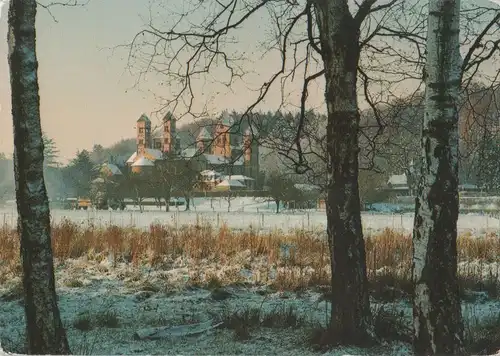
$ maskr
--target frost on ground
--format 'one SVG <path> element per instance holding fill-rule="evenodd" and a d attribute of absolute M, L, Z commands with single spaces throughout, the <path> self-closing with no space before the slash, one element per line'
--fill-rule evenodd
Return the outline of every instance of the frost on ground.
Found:
<path fill-rule="evenodd" d="M 224 289 L 225 293 L 218 295 L 213 290 L 191 287 L 186 289 L 184 281 L 190 278 L 188 268 L 182 266 L 182 261 L 176 261 L 177 266 L 166 272 L 143 270 L 135 270 L 124 264 L 112 266 L 106 261 L 100 263 L 80 260 L 71 260 L 59 265 L 56 273 L 58 284 L 59 306 L 73 352 L 79 354 L 271 354 L 305 355 L 316 354 L 308 345 L 304 328 L 257 328 L 251 331 L 250 340 L 238 341 L 233 330 L 218 328 L 197 336 L 187 337 L 174 337 L 158 340 L 138 340 L 134 335 L 139 329 L 158 326 L 175 326 L 210 321 L 217 322 L 223 320 L 225 315 L 244 310 L 261 310 L 263 316 L 278 309 L 293 308 L 297 315 L 311 322 L 325 322 L 325 306 L 320 293 L 306 292 L 301 294 L 272 292 L 263 287 L 233 287 Z M 15 294 L 15 287 L 20 281 L 16 277 L 3 286 L 4 291 L 10 291 L 0 307 L 1 342 L 7 351 L 22 352 L 24 321 L 22 304 Z M 405 348 L 404 345 L 395 344 L 382 347 L 384 354 L 390 354 Z M 358 350 L 342 349 L 329 354 L 358 353 Z"/>
<path fill-rule="evenodd" d="M 328 305 L 320 291 L 281 292 L 257 283 L 255 276 L 241 265 L 225 266 L 214 263 L 204 263 L 193 270 L 188 260 L 182 258 L 166 262 L 162 269 L 136 268 L 126 263 L 116 263 L 110 258 L 94 256 L 56 263 L 56 276 L 60 309 L 73 353 L 80 354 L 240 354 L 318 355 L 322 353 L 312 349 L 309 337 L 311 328 L 326 323 L 328 314 Z M 0 339 L 5 350 L 19 353 L 23 351 L 24 320 L 19 275 L 6 276 L 0 288 L 1 299 L 0 308 Z M 161 326 L 193 325 L 199 323 L 218 324 L 220 321 L 226 324 L 194 336 L 172 336 L 156 340 L 138 340 L 136 334 L 138 330 Z M 410 346 L 402 342 L 390 342 L 371 349 L 339 348 L 327 352 L 326 355 L 371 355 L 375 354 L 392 355 L 410 354 Z M 464 304 L 464 315 L 467 320 L 477 323 L 498 314 L 500 303 L 496 301 L 483 300 L 474 304 Z M 404 319 L 403 325 L 411 326 L 411 308 L 408 302 L 401 301 L 382 304 L 385 309 L 392 309 Z M 216 277 L 233 273 L 240 274 L 241 283 L 221 288 Z M 245 330 L 238 330 L 238 323 L 255 318 L 255 312 L 259 320 L 258 325 Z M 237 314 L 246 315 L 246 319 L 236 319 L 236 324 L 228 328 L 230 317 Z M 268 317 L 277 314 L 286 316 L 281 326 L 277 327 L 277 321 Z M 381 304 L 373 303 L 375 309 L 380 308 Z M 290 316 L 286 311 L 294 311 Z"/>

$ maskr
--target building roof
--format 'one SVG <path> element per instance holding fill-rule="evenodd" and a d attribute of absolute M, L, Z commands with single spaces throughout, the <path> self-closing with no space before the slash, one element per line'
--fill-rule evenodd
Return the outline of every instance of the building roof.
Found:
<path fill-rule="evenodd" d="M 151 122 L 149 118 L 144 114 L 143 113 L 137 121 L 138 122 L 144 122 L 142 121 L 150 123 Z"/>
<path fill-rule="evenodd" d="M 241 175 L 227 175 L 229 176 L 225 176 L 224 179 L 234 180 L 241 181 L 251 181 L 256 180 L 252 178 L 247 176 Z"/>
<path fill-rule="evenodd" d="M 145 150 L 147 154 L 153 157 L 155 159 L 153 160 L 161 159 L 163 156 L 163 154 L 161 150 L 156 149 L 146 148 Z M 137 152 L 134 152 L 129 158 L 129 159 L 125 162 L 129 164 L 135 162 L 137 158 Z"/>
<path fill-rule="evenodd" d="M 137 156 L 137 152 L 134 152 L 126 161 L 126 163 L 133 163 L 135 160 Z"/>
<path fill-rule="evenodd" d="M 150 166 L 154 166 L 154 163 L 148 159 L 144 157 L 140 157 L 137 161 L 132 164 L 132 167 L 139 167 Z"/>
<path fill-rule="evenodd" d="M 238 180 L 230 179 L 231 180 L 225 179 L 227 180 L 224 180 L 218 184 L 217 185 L 217 186 L 221 186 L 238 187 L 245 187 L 245 185 L 239 181 Z"/>
<path fill-rule="evenodd" d="M 407 178 L 405 174 L 401 174 L 403 175 L 394 175 L 390 176 L 389 180 L 388 180 L 387 184 L 392 186 L 397 185 L 407 185 Z"/>
<path fill-rule="evenodd" d="M 103 163 L 101 166 L 101 172 L 105 173 L 109 173 L 112 175 L 122 175 L 122 173 L 120 169 L 115 164 L 109 163 Z"/>
<path fill-rule="evenodd" d="M 149 148 L 146 148 L 145 150 L 147 154 L 148 154 L 153 157 L 154 157 L 155 161 L 157 159 L 161 159 L 163 156 L 163 154 L 161 150 Z"/>
<path fill-rule="evenodd" d="M 169 111 L 169 112 L 165 113 L 167 114 L 163 117 L 163 122 L 173 120 L 171 121 L 175 121 L 176 120 L 174 115 Z"/>

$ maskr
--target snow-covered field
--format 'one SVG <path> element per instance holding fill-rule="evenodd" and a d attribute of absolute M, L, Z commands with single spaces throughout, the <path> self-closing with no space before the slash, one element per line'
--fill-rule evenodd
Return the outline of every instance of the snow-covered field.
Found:
<path fill-rule="evenodd" d="M 185 212 L 183 206 L 177 207 L 172 207 L 170 212 L 161 211 L 156 207 L 148 206 L 143 213 L 139 212 L 138 207 L 130 206 L 124 211 L 101 211 L 65 210 L 55 209 L 51 211 L 53 220 L 57 222 L 65 219 L 84 224 L 91 223 L 100 226 L 105 226 L 111 224 L 121 226 L 133 226 L 146 228 L 153 223 L 169 224 L 177 227 L 204 222 L 220 227 L 224 224 L 233 229 L 248 229 L 251 225 L 254 229 L 265 230 L 279 229 L 286 231 L 293 229 L 325 230 L 326 224 L 325 211 L 305 210 L 292 212 L 284 211 L 279 214 L 275 214 L 275 203 L 252 198 L 236 198 L 231 201 L 230 213 L 228 210 L 228 201 L 223 199 L 214 199 L 196 198 L 190 212 Z M 411 232 L 413 223 L 413 214 L 398 214 L 362 213 L 363 227 L 367 233 L 379 231 L 385 228 L 389 228 L 400 231 Z M 481 235 L 487 232 L 500 232 L 500 221 L 498 216 L 478 215 L 459 215 L 458 228 L 461 234 L 469 231 L 475 235 Z M 16 221 L 17 215 L 15 208 L 2 208 L 0 212 L 0 219 L 4 218 L 3 223 L 14 226 Z"/>
<path fill-rule="evenodd" d="M 307 341 L 311 325 L 325 324 L 328 306 L 320 292 L 304 291 L 298 293 L 274 291 L 266 287 L 229 287 L 224 289 L 227 295 L 221 297 L 207 289 L 187 288 L 185 282 L 192 276 L 185 260 L 177 259 L 168 270 L 136 270 L 125 264 L 111 265 L 108 260 L 94 261 L 80 259 L 66 261 L 56 266 L 56 276 L 61 313 L 71 346 L 74 354 L 195 354 L 199 355 L 216 354 L 233 354 L 318 355 Z M 6 350 L 22 352 L 24 329 L 24 311 L 15 286 L 19 286 L 19 277 L 14 277 L 0 287 L 0 294 L 4 295 L 0 304 L 0 338 Z M 235 332 L 222 326 L 210 328 L 224 320 L 224 316 L 243 310 L 258 310 L 261 317 L 291 308 L 297 316 L 304 320 L 299 326 L 292 328 L 262 327 L 250 328 L 250 338 L 245 341 L 235 339 Z M 330 351 L 324 355 L 410 355 L 409 345 L 402 343 L 388 343 L 371 349 L 339 348 Z M 462 305 L 467 325 L 498 316 L 500 301 L 489 301 L 485 299 L 479 303 Z M 167 327 L 168 335 L 156 340 L 137 339 L 136 331 L 160 326 Z M 385 310 L 391 308 L 404 315 L 406 325 L 411 326 L 411 307 L 407 301 L 384 303 Z M 372 306 L 376 309 L 381 305 L 374 302 Z M 82 320 L 90 321 L 90 326 L 85 324 Z M 207 266 L 213 270 L 218 266 Z"/>

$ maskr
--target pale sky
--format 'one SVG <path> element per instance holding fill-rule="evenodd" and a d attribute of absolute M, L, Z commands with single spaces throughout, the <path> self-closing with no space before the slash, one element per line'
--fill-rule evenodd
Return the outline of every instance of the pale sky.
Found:
<path fill-rule="evenodd" d="M 42 126 L 46 133 L 55 140 L 64 161 L 74 156 L 78 149 L 89 149 L 96 143 L 107 146 L 123 138 L 133 137 L 135 133 L 134 124 L 142 112 L 148 114 L 158 108 L 158 103 L 152 95 L 133 89 L 134 78 L 125 71 L 127 51 L 123 49 L 114 53 L 109 49 L 129 42 L 147 20 L 148 8 L 148 0 L 92 0 L 83 8 L 53 8 L 53 14 L 59 22 L 55 23 L 47 12 L 39 7 L 37 19 L 37 48 L 39 64 L 39 77 Z M 7 46 L 6 40 L 0 40 L 0 100 L 0 123 L 4 129 L 0 130 L 0 152 L 11 154 L 13 150 L 10 86 L 8 79 Z M 234 93 L 227 93 L 219 97 L 212 106 L 217 111 L 225 109 L 242 109 L 249 101 L 249 96 L 244 87 L 234 88 Z M 7 19 L 7 10 L 5 6 L 0 23 L 0 39 L 6 39 Z M 279 102 L 278 92 L 269 98 L 269 107 L 276 108 L 272 101 Z M 259 28 L 247 32 L 249 41 L 253 41 Z M 322 90 L 317 85 L 317 101 L 321 104 Z M 314 100 L 314 88 L 311 94 Z M 159 89 L 156 94 L 162 95 Z"/>
<path fill-rule="evenodd" d="M 61 162 L 74 156 L 77 150 L 90 149 L 96 143 L 108 146 L 123 138 L 133 137 L 135 133 L 134 126 L 136 120 L 144 111 L 147 115 L 158 108 L 158 102 L 153 95 L 133 89 L 134 78 L 125 71 L 127 50 L 122 49 L 112 53 L 111 48 L 129 42 L 147 21 L 149 0 L 91 0 L 85 7 L 69 8 L 53 8 L 53 13 L 58 22 L 54 22 L 50 15 L 40 7 L 37 19 L 37 50 L 39 62 L 39 75 L 42 127 L 49 136 L 54 139 L 61 153 Z M 3 128 L 0 132 L 0 152 L 11 153 L 13 144 L 10 91 L 8 76 L 6 32 L 7 26 L 7 10 L 4 6 L 0 23 L 0 123 Z M 217 112 L 227 109 L 242 110 L 256 96 L 241 83 L 234 87 L 232 92 L 212 85 L 203 86 L 205 97 L 198 97 L 198 104 L 204 103 L 205 99 L 219 93 L 210 104 L 210 108 Z M 257 17 L 252 19 L 240 33 L 239 42 L 242 48 L 249 48 L 256 43 L 256 39 L 265 35 L 264 18 Z M 258 73 L 249 79 L 250 83 L 263 83 L 279 63 L 279 58 L 268 57 L 260 62 L 257 58 L 248 68 Z M 312 107 L 323 107 L 323 84 L 319 82 L 309 88 L 309 102 Z M 262 108 L 275 110 L 280 101 L 279 90 L 272 91 Z M 157 78 L 150 78 L 151 86 L 160 97 L 169 95 L 159 86 L 153 86 Z M 298 85 L 291 99 L 298 104 L 300 90 Z M 174 2 L 178 4 L 180 0 L 155 0 L 166 4 Z M 168 22 L 168 16 L 164 13 L 163 18 Z M 297 85 L 302 84 L 299 76 Z"/>

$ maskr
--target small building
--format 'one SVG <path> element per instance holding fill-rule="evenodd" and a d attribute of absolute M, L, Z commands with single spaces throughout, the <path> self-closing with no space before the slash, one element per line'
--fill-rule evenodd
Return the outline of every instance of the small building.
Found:
<path fill-rule="evenodd" d="M 201 189 L 205 191 L 208 191 L 213 189 L 219 183 L 223 180 L 223 178 L 222 180 L 223 175 L 213 170 L 204 170 L 200 172 L 200 177 Z"/>

